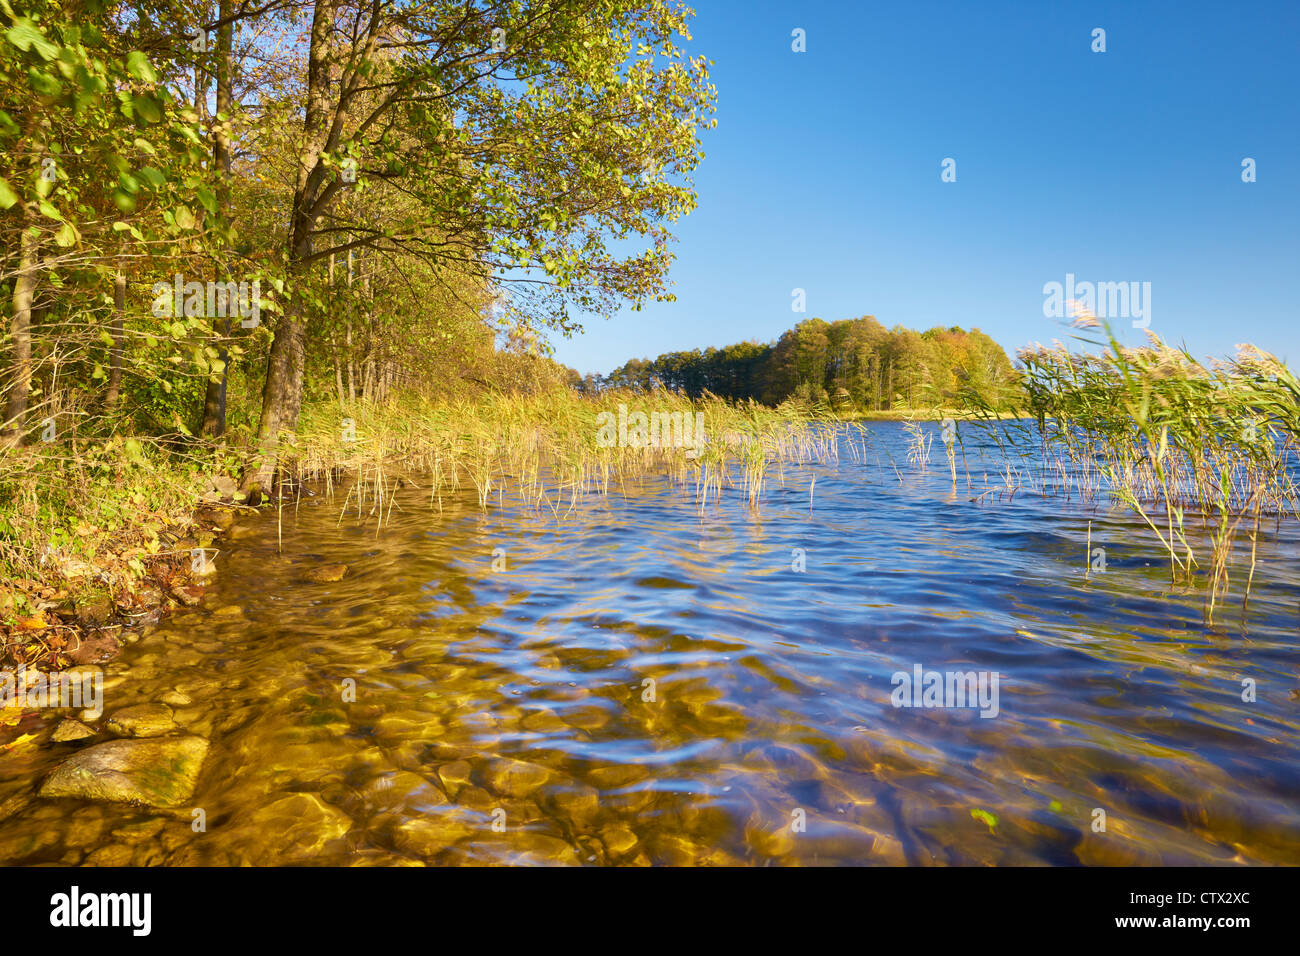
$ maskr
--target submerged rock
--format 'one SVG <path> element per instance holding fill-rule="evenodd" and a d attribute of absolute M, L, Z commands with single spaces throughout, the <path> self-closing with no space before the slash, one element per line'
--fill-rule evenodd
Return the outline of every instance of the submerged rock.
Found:
<path fill-rule="evenodd" d="M 350 568 L 345 564 L 325 565 L 309 569 L 305 575 L 307 580 L 314 583 L 327 583 L 336 582 L 342 579 Z"/>
<path fill-rule="evenodd" d="M 90 626 L 104 624 L 112 618 L 115 608 L 112 599 L 106 592 L 94 591 L 79 597 L 75 602 L 75 608 L 77 617 L 83 625 Z"/>
<path fill-rule="evenodd" d="M 33 857 L 57 847 L 61 841 L 58 829 L 48 826 L 7 827 L 7 832 L 0 836 L 0 859 L 7 865 L 17 864 L 29 857 Z"/>
<path fill-rule="evenodd" d="M 594 768 L 588 772 L 587 777 L 590 783 L 603 790 L 614 790 L 644 780 L 649 776 L 649 772 L 643 767 L 633 764 L 616 764 L 607 766 Z"/>
<path fill-rule="evenodd" d="M 130 823 L 112 831 L 112 836 L 123 844 L 134 845 L 152 839 L 158 835 L 167 823 L 167 818 L 161 816 Z"/>
<path fill-rule="evenodd" d="M 347 814 L 313 794 L 297 793 L 282 797 L 247 814 L 247 824 L 230 837 L 232 846 L 247 853 L 249 861 L 256 865 L 268 865 L 318 857 L 327 844 L 344 836 L 353 827 L 353 822 Z"/>
<path fill-rule="evenodd" d="M 87 738 L 95 735 L 95 731 L 79 721 L 71 718 L 65 718 L 55 729 L 51 739 L 56 742 L 67 742 Z"/>
<path fill-rule="evenodd" d="M 551 788 L 545 795 L 545 804 L 566 820 L 572 825 L 585 826 L 600 811 L 600 792 L 594 788 L 577 782 Z"/>
<path fill-rule="evenodd" d="M 553 866 L 558 865 L 579 865 L 580 861 L 577 853 L 572 845 L 563 839 L 534 831 L 521 831 L 509 835 L 507 845 L 512 852 L 511 862 L 518 864 Z"/>
<path fill-rule="evenodd" d="M 15 793 L 0 802 L 0 822 L 23 810 L 32 802 L 33 796 L 30 787 Z"/>
<path fill-rule="evenodd" d="M 144 804 L 163 807 L 179 806 L 192 794 L 209 745 L 207 740 L 193 735 L 151 739 L 122 739 L 95 745 L 80 751 L 53 770 L 40 786 L 39 795 L 46 798 L 74 798 Z"/>
<path fill-rule="evenodd" d="M 99 867 L 121 867 L 129 864 L 134 854 L 133 848 L 119 844 L 112 844 L 98 848 L 91 853 L 83 860 L 83 865 Z"/>
<path fill-rule="evenodd" d="M 566 731 L 570 726 L 552 711 L 543 709 L 528 714 L 520 721 L 520 725 L 526 730 L 536 733 L 554 733 Z"/>
<path fill-rule="evenodd" d="M 460 840 L 479 833 L 480 829 L 467 817 L 451 814 L 440 814 L 433 817 L 420 817 L 407 821 L 395 829 L 393 837 L 396 848 L 400 851 L 424 858 L 433 857 Z"/>
<path fill-rule="evenodd" d="M 553 774 L 545 767 L 540 765 L 508 758 L 497 758 L 480 767 L 478 779 L 489 789 L 495 793 L 507 796 L 518 797 L 526 796 L 546 783 Z"/>
<path fill-rule="evenodd" d="M 75 665 L 88 665 L 105 662 L 117 657 L 121 649 L 121 644 L 114 636 L 104 631 L 92 631 L 79 638 L 75 647 L 71 649 L 68 656 Z"/>
<path fill-rule="evenodd" d="M 607 828 L 601 832 L 601 837 L 609 853 L 615 856 L 621 856 L 629 852 L 637 846 L 639 839 L 635 832 L 625 826 L 615 825 Z"/>
<path fill-rule="evenodd" d="M 204 520 L 213 528 L 222 531 L 228 530 L 233 524 L 235 520 L 234 512 L 229 509 L 215 509 L 203 515 Z M 232 497 L 236 492 L 232 481 L 229 491 L 223 492 L 227 497 Z"/>
<path fill-rule="evenodd" d="M 71 849 L 89 849 L 99 843 L 104 827 L 104 812 L 101 807 L 93 805 L 75 812 L 69 819 L 63 833 L 63 845 Z"/>
<path fill-rule="evenodd" d="M 204 592 L 201 587 L 189 585 L 190 586 L 173 586 L 170 591 L 171 596 L 181 604 L 190 607 L 195 606 L 200 603 Z"/>
<path fill-rule="evenodd" d="M 173 717 L 173 711 L 169 706 L 159 703 L 147 703 L 129 707 L 116 711 L 107 719 L 106 726 L 111 733 L 121 737 L 156 737 L 161 736 L 179 728 Z"/>
<path fill-rule="evenodd" d="M 454 798 L 458 792 L 471 783 L 472 768 L 469 762 L 464 760 L 460 760 L 442 764 L 437 770 L 438 775 L 447 793 Z"/>

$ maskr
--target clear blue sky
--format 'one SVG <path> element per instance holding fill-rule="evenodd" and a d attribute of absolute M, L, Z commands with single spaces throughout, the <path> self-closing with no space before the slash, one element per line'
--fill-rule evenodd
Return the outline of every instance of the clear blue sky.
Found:
<path fill-rule="evenodd" d="M 677 225 L 674 302 L 585 321 L 586 333 L 554 341 L 557 359 L 582 371 L 608 372 L 630 358 L 754 339 L 769 341 L 804 317 L 835 319 L 873 314 L 888 327 L 978 326 L 1007 348 L 1065 337 L 1064 329 L 1043 315 L 1043 285 L 1074 273 L 1079 281 L 1151 282 L 1151 330 L 1201 356 L 1228 354 L 1245 340 L 1300 362 L 1300 2 L 1022 2 L 827 0 L 697 0 L 691 53 L 709 56 L 718 93 L 718 128 L 704 133 L 705 159 L 696 176 L 700 207 Z M 791 312 L 791 289 L 806 289 L 807 313 Z M 957 182 L 940 182 L 941 161 L 956 159 Z M 791 52 L 792 29 L 806 30 L 807 53 Z M 1241 182 L 1244 157 L 1257 162 L 1257 182 Z M 1095 27 L 1106 29 L 1106 53 L 1091 52 Z"/>

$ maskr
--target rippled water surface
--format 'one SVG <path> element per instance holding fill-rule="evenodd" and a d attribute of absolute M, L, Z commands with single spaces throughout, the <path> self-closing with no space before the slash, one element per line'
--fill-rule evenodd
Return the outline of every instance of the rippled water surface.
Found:
<path fill-rule="evenodd" d="M 733 489 L 699 513 L 692 492 L 652 477 L 565 513 L 522 508 L 506 494 L 481 512 L 473 490 L 432 504 L 419 476 L 403 490 L 384 530 L 320 495 L 242 522 L 218 559 L 219 570 L 200 606 L 178 612 L 107 665 L 106 712 L 178 691 L 193 700 L 175 719 L 212 742 L 193 800 L 176 812 L 38 798 L 0 824 L 0 860 L 7 863 L 350 864 L 545 862 L 580 864 L 1202 864 L 1300 862 L 1300 615 L 1295 528 L 1264 528 L 1253 594 L 1244 620 L 1239 591 L 1211 628 L 1203 623 L 1202 594 L 1169 584 L 1168 563 L 1152 533 L 1120 509 L 1032 495 L 981 495 L 1002 480 L 974 446 L 954 489 L 940 446 L 926 473 L 907 466 L 901 426 L 880 423 L 862 460 L 774 469 L 757 513 Z M 892 706 L 892 674 L 924 670 L 998 673 L 998 712 Z M 44 741 L 0 756 L 0 800 L 37 780 L 79 745 Z M 350 566 L 341 582 L 311 583 L 307 571 L 328 562 Z M 1107 570 L 1085 573 L 1090 520 L 1092 546 L 1105 548 Z M 207 832 L 194 833 L 192 808 L 205 810 Z M 1256 700 L 1242 701 L 1246 678 L 1255 681 Z"/>

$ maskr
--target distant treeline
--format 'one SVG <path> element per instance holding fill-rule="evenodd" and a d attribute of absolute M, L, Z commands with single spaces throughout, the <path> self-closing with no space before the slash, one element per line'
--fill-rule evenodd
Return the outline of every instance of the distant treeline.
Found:
<path fill-rule="evenodd" d="M 773 343 L 744 342 L 724 347 L 666 353 L 653 360 L 633 359 L 607 376 L 589 375 L 573 384 L 587 392 L 609 387 L 664 388 L 697 397 L 706 392 L 732 400 L 753 399 L 772 406 L 790 398 L 825 403 L 841 410 L 881 410 L 901 404 L 910 407 L 960 404 L 975 396 L 995 408 L 1003 405 L 1018 377 L 1003 349 L 980 330 L 936 327 L 922 333 L 899 326 L 887 330 L 872 316 L 829 322 L 816 318 L 804 320 Z"/>

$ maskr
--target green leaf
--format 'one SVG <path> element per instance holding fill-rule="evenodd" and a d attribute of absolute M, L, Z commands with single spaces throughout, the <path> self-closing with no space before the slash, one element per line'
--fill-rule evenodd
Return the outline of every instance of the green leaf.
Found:
<path fill-rule="evenodd" d="M 14 26 L 7 31 L 6 36 L 10 44 L 25 52 L 33 49 L 43 59 L 47 61 L 52 60 L 58 53 L 58 46 L 48 41 L 38 28 L 27 18 L 20 17 L 16 19 Z"/>
<path fill-rule="evenodd" d="M 4 178 L 0 177 L 0 210 L 6 210 L 18 202 L 18 197 Z"/>
<path fill-rule="evenodd" d="M 120 188 L 115 188 L 112 193 L 112 197 L 114 202 L 122 213 L 131 213 L 135 211 L 136 205 L 136 200 L 133 196 Z"/>
<path fill-rule="evenodd" d="M 62 92 L 62 85 L 58 78 L 45 73 L 33 66 L 28 71 L 28 79 L 33 89 L 40 97 L 49 98 L 57 98 Z"/>
<path fill-rule="evenodd" d="M 62 226 L 56 233 L 54 238 L 56 245 L 62 248 L 67 248 L 73 246 L 79 237 L 77 230 L 73 227 L 71 223 L 65 222 Z"/>
<path fill-rule="evenodd" d="M 999 821 L 997 816 L 989 811 L 981 809 L 973 809 L 969 812 L 973 818 L 987 824 L 991 833 Z"/>
<path fill-rule="evenodd" d="M 137 115 L 147 123 L 157 123 L 161 121 L 162 115 L 158 101 L 153 97 L 146 94 L 133 96 L 131 102 Z"/>
<path fill-rule="evenodd" d="M 126 66 L 128 73 L 137 78 L 150 83 L 157 81 L 157 75 L 145 54 L 140 51 L 133 51 L 126 57 Z"/>

